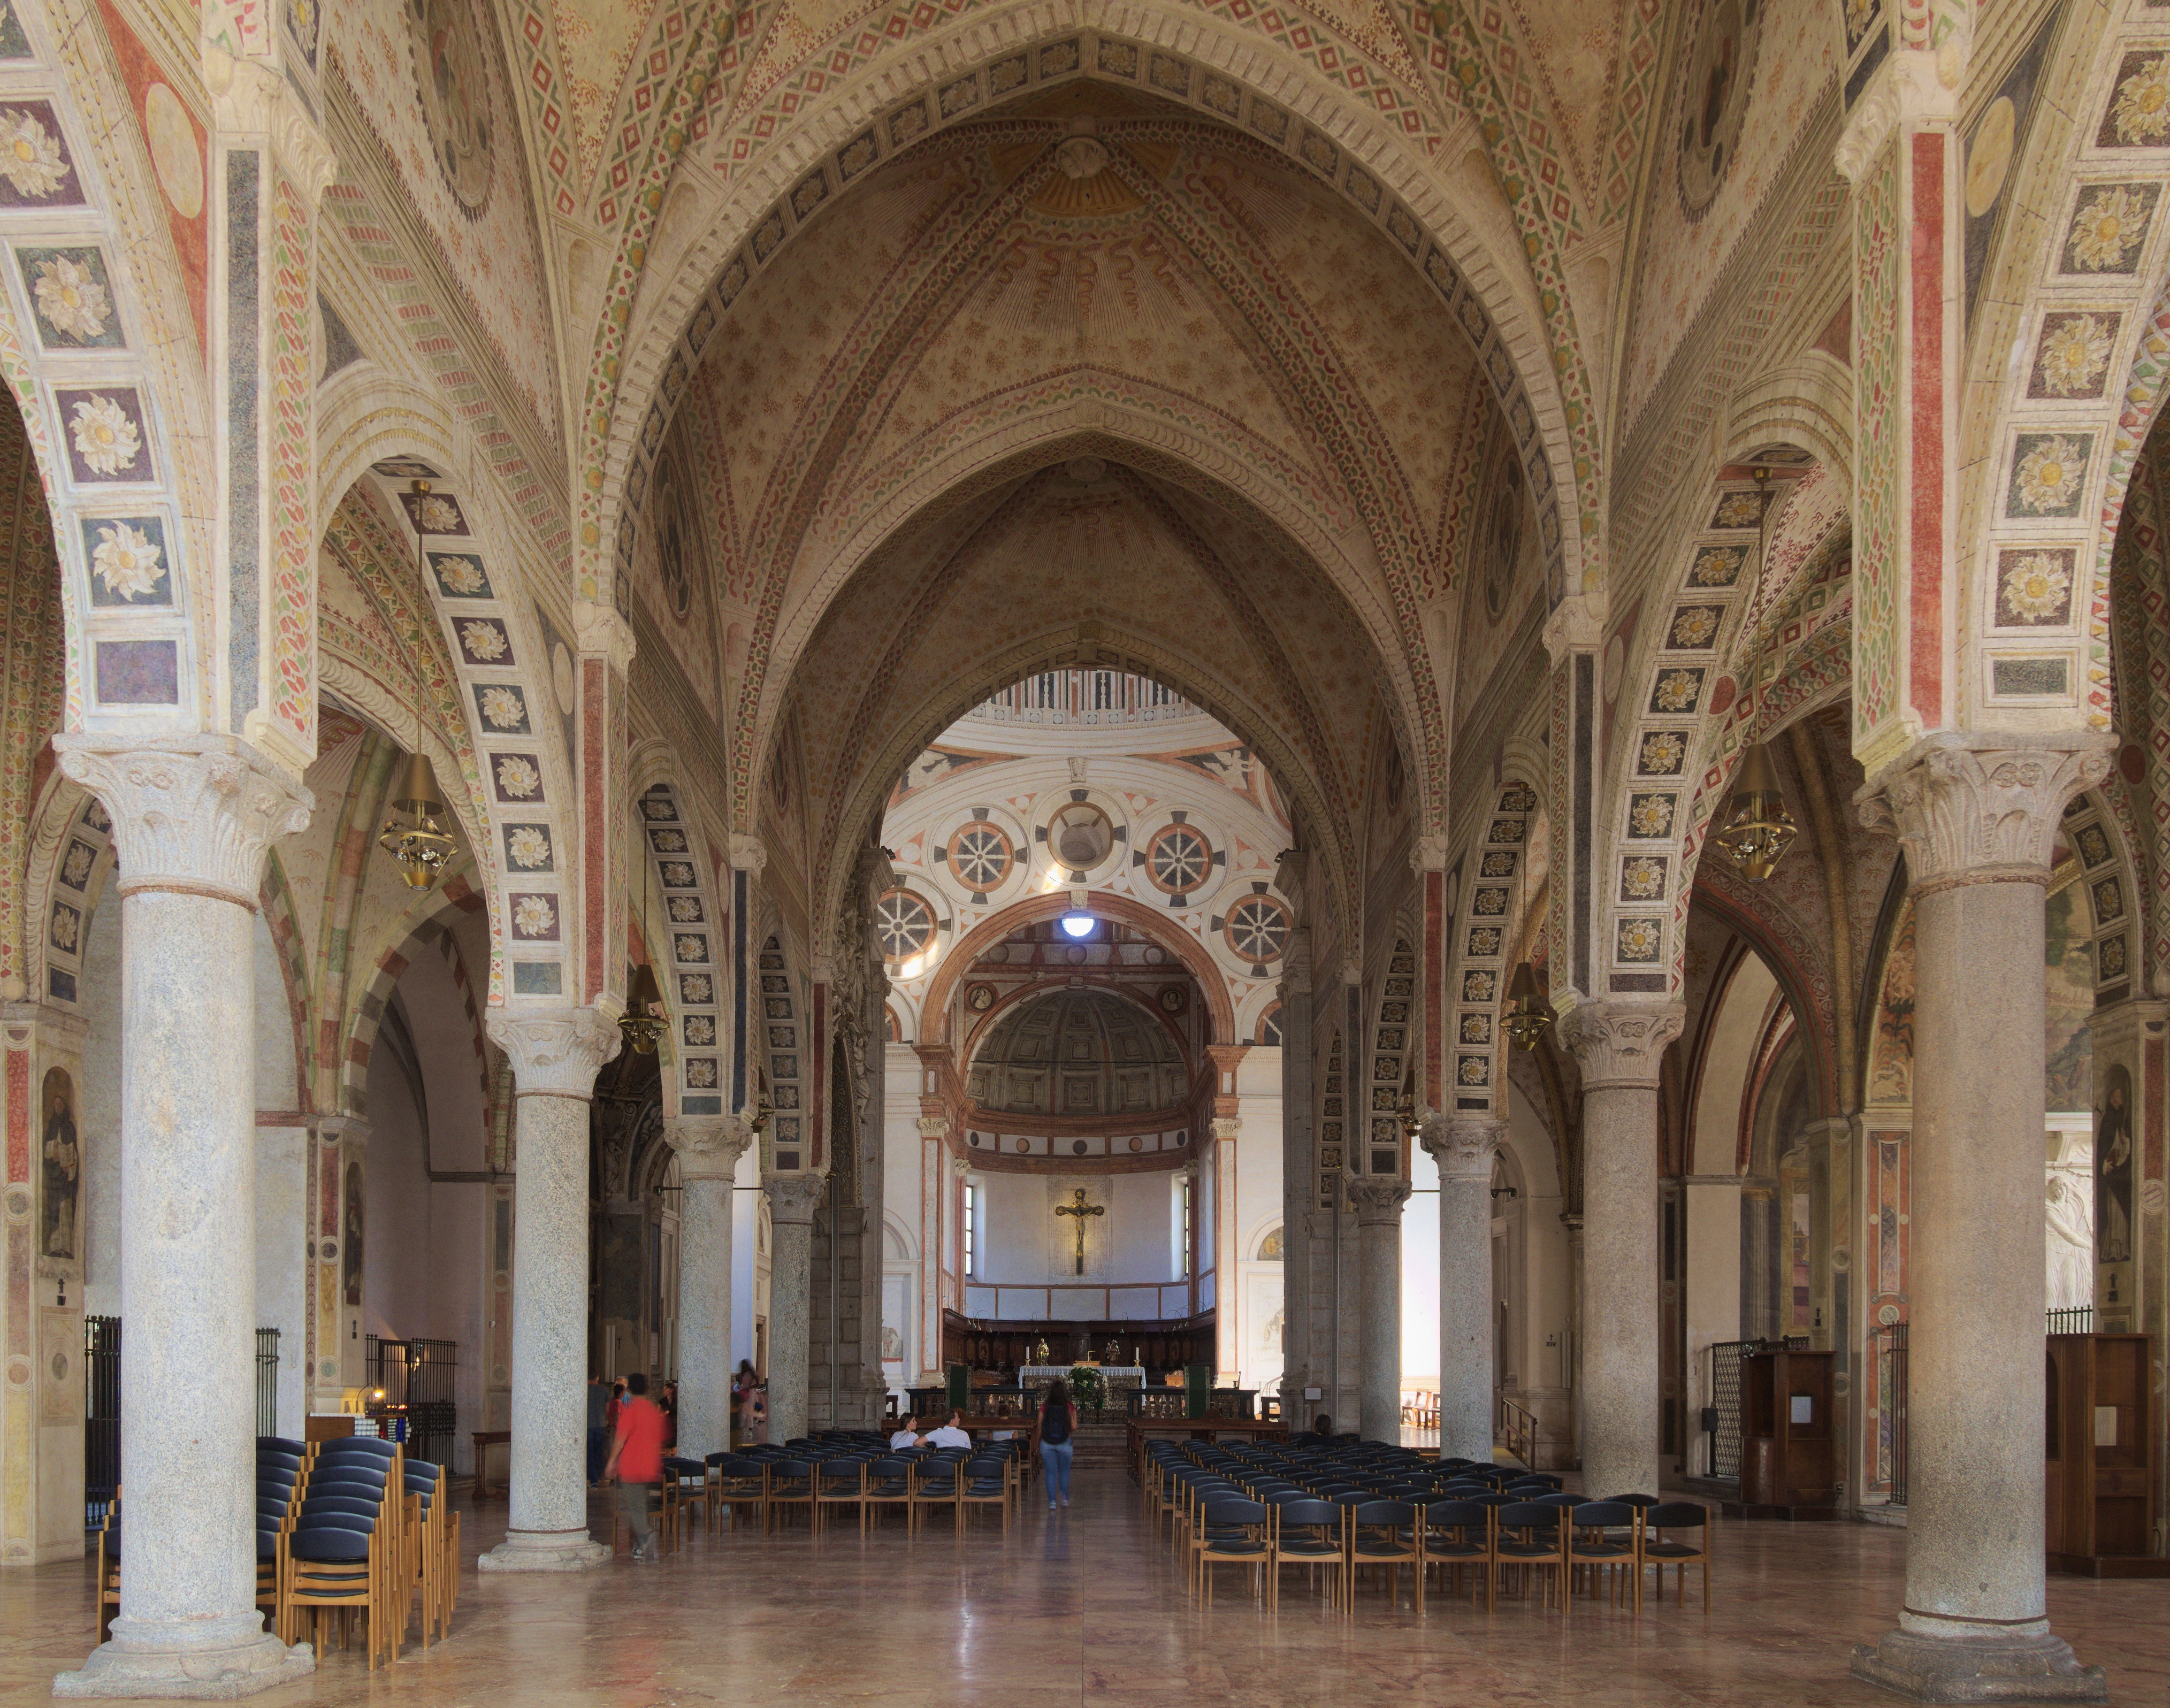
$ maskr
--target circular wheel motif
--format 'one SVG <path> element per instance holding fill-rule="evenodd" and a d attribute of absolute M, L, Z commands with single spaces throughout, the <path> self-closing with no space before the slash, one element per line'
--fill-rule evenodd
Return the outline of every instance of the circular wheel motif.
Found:
<path fill-rule="evenodd" d="M 997 889 L 1008 875 L 1013 860 L 1012 848 L 1004 833 L 991 825 L 976 822 L 960 830 L 949 851 L 949 863 L 959 881 L 974 893 L 985 894 Z"/>
<path fill-rule="evenodd" d="M 933 939 L 936 926 L 933 912 L 926 902 L 906 890 L 894 889 L 881 896 L 876 909 L 876 931 L 885 960 L 893 963 L 901 962 L 919 954 Z"/>
<path fill-rule="evenodd" d="M 1284 953 L 1289 929 L 1289 914 L 1280 903 L 1269 896 L 1253 894 L 1238 902 L 1227 917 L 1224 933 L 1230 946 L 1241 958 L 1255 964 L 1278 959 Z"/>
<path fill-rule="evenodd" d="M 1188 894 L 1202 886 L 1211 867 L 1212 852 L 1205 836 L 1188 825 L 1173 825 L 1157 833 L 1148 848 L 1147 873 L 1157 887 L 1171 894 Z"/>

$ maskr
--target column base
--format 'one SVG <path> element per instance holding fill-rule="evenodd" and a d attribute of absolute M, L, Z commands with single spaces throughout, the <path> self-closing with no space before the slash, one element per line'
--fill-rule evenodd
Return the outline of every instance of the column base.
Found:
<path fill-rule="evenodd" d="M 1852 1676 L 1921 1701 L 1936 1703 L 2109 1702 L 2106 1673 L 2099 1665 L 2082 1665 L 2066 1641 L 2051 1634 L 2004 1636 L 1932 1637 L 1895 1629 L 1874 1645 L 1857 1645 L 1853 1651 Z"/>
<path fill-rule="evenodd" d="M 222 1647 L 165 1647 L 130 1641 L 120 1633 L 127 1620 L 115 1620 L 115 1637 L 95 1648 L 79 1670 L 61 1673 L 54 1678 L 51 1693 L 56 1698 L 120 1698 L 232 1700 L 294 1682 L 315 1671 L 313 1649 L 307 1643 L 288 1647 L 267 1631 Z"/>
<path fill-rule="evenodd" d="M 575 1572 L 593 1569 L 607 1563 L 612 1556 L 608 1546 L 590 1538 L 585 1530 L 568 1532 L 510 1532 L 503 1543 L 479 1556 L 477 1567 L 484 1572 Z"/>

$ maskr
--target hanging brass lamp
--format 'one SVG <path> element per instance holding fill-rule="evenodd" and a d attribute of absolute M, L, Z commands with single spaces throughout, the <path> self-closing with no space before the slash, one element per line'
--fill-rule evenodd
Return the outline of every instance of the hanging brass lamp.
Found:
<path fill-rule="evenodd" d="M 1512 977 L 1503 1023 L 1514 1046 L 1526 1052 L 1534 1049 L 1547 1028 L 1553 1023 L 1555 1016 L 1536 978 L 1531 963 L 1526 958 L 1518 964 Z"/>
<path fill-rule="evenodd" d="M 409 889 L 427 889 L 433 885 L 457 846 L 446 822 L 450 812 L 436 780 L 430 761 L 418 749 L 410 758 L 390 803 L 392 810 L 380 835 L 379 845 L 399 866 L 404 881 Z"/>
<path fill-rule="evenodd" d="M 1799 828 L 1786 807 L 1777 773 L 1766 746 L 1759 744 L 1746 754 L 1726 807 L 1723 822 L 1709 839 L 1729 857 L 1744 877 L 1758 883 L 1767 879 L 1798 834 Z"/>
<path fill-rule="evenodd" d="M 627 1006 L 617 1023 L 628 1047 L 638 1055 L 654 1054 L 667 1023 L 660 990 L 652 965 L 644 963 L 634 969 L 629 988 Z"/>

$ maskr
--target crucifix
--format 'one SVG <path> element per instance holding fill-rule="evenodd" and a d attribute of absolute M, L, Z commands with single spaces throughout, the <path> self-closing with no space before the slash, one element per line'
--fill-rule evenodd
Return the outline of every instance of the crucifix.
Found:
<path fill-rule="evenodd" d="M 1105 1214 L 1104 1206 L 1086 1204 L 1087 1189 L 1081 1187 L 1073 1189 L 1073 1204 L 1056 1206 L 1055 1214 L 1076 1218 L 1076 1242 L 1075 1273 L 1081 1276 L 1084 1273 L 1085 1236 L 1085 1218 L 1100 1216 Z"/>

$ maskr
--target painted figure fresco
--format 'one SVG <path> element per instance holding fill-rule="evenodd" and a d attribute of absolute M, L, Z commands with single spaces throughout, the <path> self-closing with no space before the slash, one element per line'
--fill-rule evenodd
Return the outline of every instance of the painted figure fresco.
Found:
<path fill-rule="evenodd" d="M 43 1193 L 40 1251 L 45 1257 L 73 1261 L 81 1257 L 78 1208 L 81 1178 L 81 1154 L 73 1110 L 74 1093 L 71 1079 L 66 1070 L 55 1066 L 45 1076 L 42 1101 L 43 1118 L 41 1150 Z"/>
<path fill-rule="evenodd" d="M 2105 1077 L 2104 1104 L 2097 1111 L 2096 1145 L 2098 1164 L 2096 1225 L 2098 1259 L 2103 1263 L 2125 1263 L 2132 1258 L 2132 1150 L 2130 1077 L 2123 1065 L 2113 1066 Z"/>

